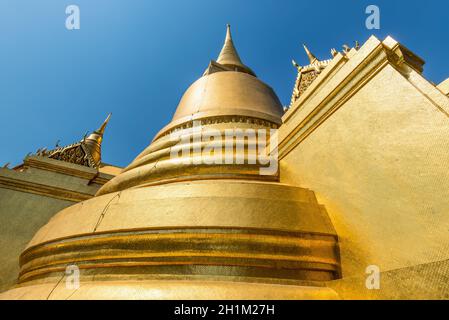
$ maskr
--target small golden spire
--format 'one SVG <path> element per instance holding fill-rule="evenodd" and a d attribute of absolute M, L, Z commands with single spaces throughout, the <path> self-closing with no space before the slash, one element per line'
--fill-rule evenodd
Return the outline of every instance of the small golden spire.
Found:
<path fill-rule="evenodd" d="M 106 127 L 109 121 L 112 114 L 113 113 L 109 113 L 109 114 L 106 119 L 101 126 L 97 131 L 99 134 L 103 134 Z"/>
<path fill-rule="evenodd" d="M 216 61 L 220 64 L 229 67 L 238 71 L 248 73 L 252 75 L 255 75 L 253 71 L 250 68 L 243 64 L 240 58 L 234 45 L 229 24 L 227 24 L 225 41 L 220 53 Z"/>
<path fill-rule="evenodd" d="M 303 46 L 309 59 L 310 63 L 311 64 L 312 64 L 317 61 L 319 60 L 310 52 L 310 51 L 304 43 Z"/>
<path fill-rule="evenodd" d="M 88 148 L 93 159 L 97 166 L 98 165 L 99 165 L 101 161 L 101 145 L 103 138 L 103 134 L 112 114 L 113 113 L 110 113 L 99 129 L 98 129 L 92 133 L 86 138 L 83 141 L 84 143 Z"/>
<path fill-rule="evenodd" d="M 298 71 L 298 72 L 302 69 L 302 65 L 301 67 L 293 58 L 292 60 L 292 64 Z"/>
<path fill-rule="evenodd" d="M 243 64 L 238 54 L 233 42 L 229 24 L 227 24 L 227 28 L 225 41 L 222 49 L 217 59 L 217 62 L 221 64 L 228 65 L 232 65 L 243 66 Z"/>

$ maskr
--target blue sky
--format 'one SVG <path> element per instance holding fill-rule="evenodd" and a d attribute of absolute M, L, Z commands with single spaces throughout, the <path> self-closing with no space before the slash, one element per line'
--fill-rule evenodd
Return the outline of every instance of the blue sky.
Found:
<path fill-rule="evenodd" d="M 449 0 L 409 1 L 360 1 L 352 0 L 340 1 L 208 0 L 162 0 L 0 0 L 0 166 L 7 162 L 20 163 L 27 153 L 42 147 L 53 147 L 58 139 L 61 145 L 73 143 L 81 139 L 86 131 L 96 129 L 109 112 L 113 113 L 103 144 L 103 161 L 125 166 L 148 145 L 156 132 L 170 121 L 181 95 L 192 82 L 199 78 L 210 60 L 217 57 L 224 39 L 226 22 L 231 24 L 235 44 L 243 61 L 253 69 L 262 80 L 272 86 L 284 104 L 288 104 L 296 73 L 291 64 L 291 58 L 304 65 L 308 60 L 299 44 L 305 42 L 316 56 L 322 59 L 330 58 L 330 48 L 341 49 L 342 44 L 364 43 L 372 33 L 381 38 L 390 35 L 426 60 L 424 75 L 436 84 L 449 77 L 449 26 L 448 22 Z M 365 26 L 365 8 L 370 4 L 378 5 L 381 11 L 381 30 L 367 30 Z M 78 5 L 81 12 L 81 29 L 69 31 L 65 27 L 65 8 L 72 4 Z"/>

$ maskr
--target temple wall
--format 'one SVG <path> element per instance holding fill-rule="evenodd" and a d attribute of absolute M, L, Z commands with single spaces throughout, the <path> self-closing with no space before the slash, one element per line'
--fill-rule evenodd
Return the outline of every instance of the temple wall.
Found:
<path fill-rule="evenodd" d="M 325 205 L 339 237 L 343 279 L 335 286 L 337 291 L 344 291 L 351 285 L 352 298 L 365 294 L 366 266 L 377 265 L 384 274 L 391 274 L 405 268 L 398 274 L 414 276 L 414 281 L 408 280 L 408 286 L 425 281 L 415 269 L 420 265 L 431 264 L 432 275 L 441 274 L 435 281 L 441 285 L 431 287 L 440 292 L 447 287 L 449 271 L 446 266 L 443 272 L 434 265 L 444 266 L 448 263 L 435 264 L 449 258 L 449 119 L 447 109 L 449 99 L 413 70 L 408 80 L 391 65 L 387 64 L 359 90 L 303 140 L 280 160 L 280 177 L 282 182 L 309 188 L 315 192 L 319 202 Z M 400 287 L 401 277 L 391 276 L 384 297 L 400 297 L 390 293 L 399 290 L 403 295 L 409 292 Z"/>
<path fill-rule="evenodd" d="M 55 214 L 62 209 L 70 205 L 74 204 L 74 202 L 33 194 L 8 189 L 0 188 L 0 253 L 1 257 L 0 272 L 0 292 L 15 284 L 18 276 L 19 268 L 19 258 L 20 254 L 37 231 Z"/>
<path fill-rule="evenodd" d="M 0 292 L 5 290 L 14 285 L 18 277 L 19 267 L 19 256 L 36 232 L 53 216 L 62 209 L 81 201 L 91 198 L 102 185 L 113 177 L 113 175 L 99 172 L 95 169 L 38 156 L 32 156 L 25 159 L 22 171 L 0 168 Z M 111 171 L 110 165 L 107 170 Z"/>

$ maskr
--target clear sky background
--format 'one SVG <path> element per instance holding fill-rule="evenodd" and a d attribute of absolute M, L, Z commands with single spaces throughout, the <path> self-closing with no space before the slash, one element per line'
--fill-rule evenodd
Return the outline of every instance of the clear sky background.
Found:
<path fill-rule="evenodd" d="M 103 141 L 103 161 L 124 167 L 148 145 L 157 131 L 169 122 L 183 93 L 193 81 L 200 77 L 211 59 L 216 59 L 224 40 L 226 23 L 231 23 L 234 42 L 243 61 L 255 71 L 260 79 L 272 86 L 285 106 L 289 101 L 296 74 L 291 62 L 292 58 L 304 65 L 307 59 L 300 44 L 305 42 L 317 57 L 323 59 L 330 59 L 330 49 L 334 47 L 340 50 L 343 44 L 352 45 L 356 39 L 362 44 L 373 34 L 381 38 L 390 35 L 426 60 L 424 75 L 436 84 L 449 77 L 449 1 L 355 0 L 338 1 L 226 0 L 39 0 L 0 0 L 0 166 L 7 162 L 18 165 L 28 152 L 33 152 L 42 147 L 52 148 L 59 139 L 62 146 L 81 140 L 86 131 L 97 129 L 109 112 L 113 113 Z M 81 12 L 81 29 L 70 31 L 65 28 L 65 8 L 72 4 L 78 5 Z M 365 8 L 370 4 L 378 5 L 381 11 L 381 30 L 367 30 Z"/>

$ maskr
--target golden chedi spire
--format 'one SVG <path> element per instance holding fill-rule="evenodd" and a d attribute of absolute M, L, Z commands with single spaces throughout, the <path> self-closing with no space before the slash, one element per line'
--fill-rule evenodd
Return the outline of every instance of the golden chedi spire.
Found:
<path fill-rule="evenodd" d="M 112 114 L 113 113 L 110 113 L 105 120 L 101 126 L 87 137 L 83 141 L 86 146 L 89 150 L 90 154 L 97 165 L 101 162 L 101 146 L 105 129 L 109 121 Z"/>
<path fill-rule="evenodd" d="M 218 57 L 217 62 L 218 62 L 225 65 L 238 65 L 243 66 L 243 65 L 235 47 L 233 43 L 232 37 L 229 24 L 227 24 L 227 27 L 225 41 L 221 51 Z"/>
<path fill-rule="evenodd" d="M 225 42 L 218 59 L 214 64 L 209 66 L 203 76 L 192 84 L 183 95 L 176 110 L 171 122 L 158 133 L 151 144 L 130 164 L 121 173 L 106 184 L 98 191 L 98 195 L 109 193 L 145 184 L 163 183 L 169 181 L 187 179 L 204 179 L 204 177 L 229 177 L 243 179 L 277 179 L 277 176 L 260 177 L 258 165 L 232 165 L 221 164 L 213 165 L 192 164 L 192 161 L 184 161 L 169 158 L 170 148 L 178 143 L 182 132 L 192 136 L 192 126 L 196 123 L 213 127 L 218 127 L 223 131 L 224 124 L 231 127 L 238 123 L 244 123 L 253 128 L 276 128 L 281 124 L 282 106 L 273 89 L 257 78 L 251 70 L 241 62 L 234 45 L 228 24 Z M 179 132 L 177 139 L 173 132 Z M 206 145 L 207 141 L 201 144 Z"/>
<path fill-rule="evenodd" d="M 230 25 L 227 24 L 225 41 L 220 53 L 216 61 L 218 63 L 225 66 L 237 71 L 245 72 L 250 74 L 255 75 L 253 71 L 250 68 L 243 64 L 237 51 L 234 45 L 231 33 Z"/>

